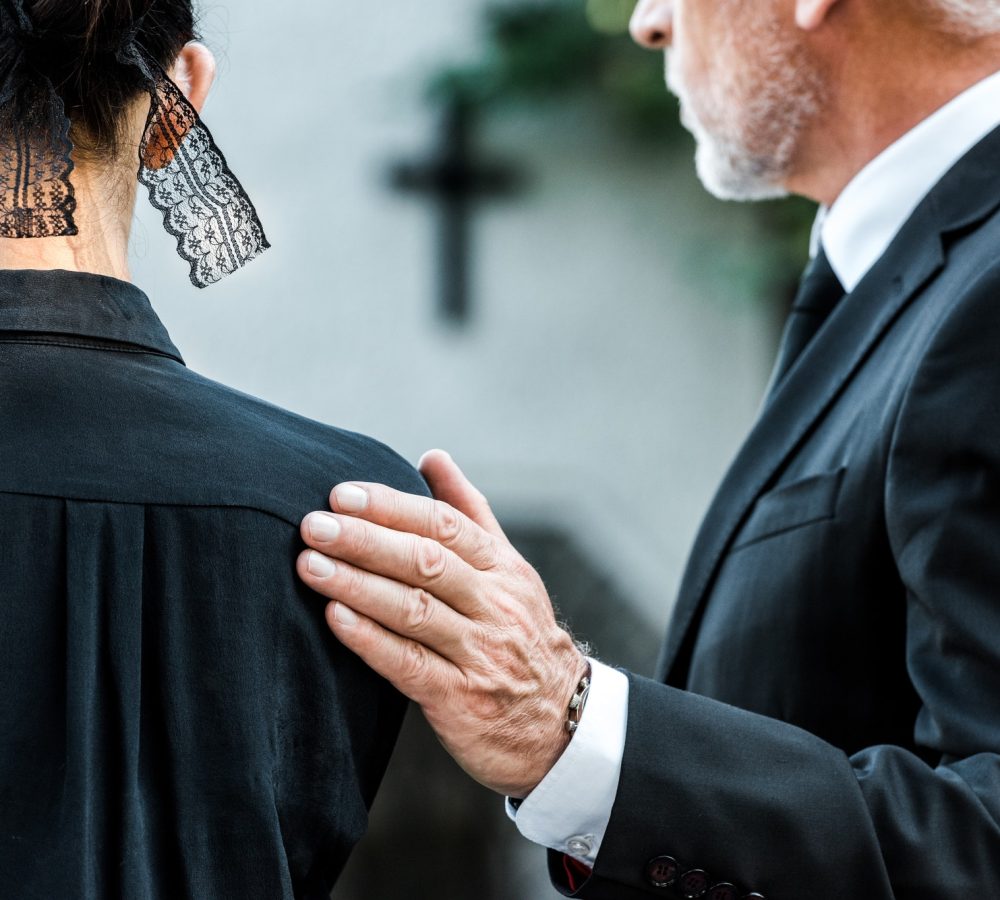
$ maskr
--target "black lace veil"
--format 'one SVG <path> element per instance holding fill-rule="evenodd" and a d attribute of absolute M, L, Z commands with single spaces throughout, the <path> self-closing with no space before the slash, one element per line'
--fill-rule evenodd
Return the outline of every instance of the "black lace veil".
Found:
<path fill-rule="evenodd" d="M 236 271 L 269 247 L 255 208 L 198 114 L 155 59 L 140 44 L 141 19 L 123 38 L 116 59 L 136 72 L 150 97 L 150 110 L 139 150 L 138 180 L 147 187 L 152 205 L 162 212 L 166 230 L 176 238 L 179 255 L 190 264 L 190 279 L 196 287 L 205 287 Z M 78 234 L 74 218 L 76 203 L 71 177 L 73 169 L 70 124 L 60 97 L 49 77 L 33 64 L 31 51 L 38 39 L 21 0 L 0 0 L 0 238 L 37 238 Z"/>
<path fill-rule="evenodd" d="M 0 0 L 0 236 L 8 238 L 61 236 L 78 234 L 73 218 L 76 206 L 70 175 L 73 169 L 69 132 L 70 126 L 61 99 L 47 76 L 34 70 L 29 57 L 35 31 L 19 0 Z"/>

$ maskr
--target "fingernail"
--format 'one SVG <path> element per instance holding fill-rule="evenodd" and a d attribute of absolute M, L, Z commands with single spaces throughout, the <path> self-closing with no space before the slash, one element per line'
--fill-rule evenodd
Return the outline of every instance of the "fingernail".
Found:
<path fill-rule="evenodd" d="M 345 484 L 336 487 L 334 493 L 339 509 L 348 512 L 360 512 L 366 509 L 369 503 L 369 495 L 365 490 L 355 485 Z"/>
<path fill-rule="evenodd" d="M 433 454 L 439 454 L 441 455 L 454 464 L 454 460 L 450 453 L 440 448 L 436 448 L 427 451 L 423 454 L 418 462 L 418 468 L 422 467 L 428 458 Z"/>
<path fill-rule="evenodd" d="M 320 578 L 327 578 L 333 575 L 336 571 L 336 566 L 334 562 L 323 555 L 315 551 L 311 551 L 308 557 L 307 566 L 309 573 L 314 576 Z"/>
<path fill-rule="evenodd" d="M 333 516 L 323 513 L 317 513 L 309 516 L 308 528 L 310 534 L 313 539 L 319 542 L 332 542 L 338 538 L 341 532 L 341 526 L 338 520 Z"/>
<path fill-rule="evenodd" d="M 336 603 L 334 610 L 334 617 L 338 623 L 348 626 L 352 626 L 356 624 L 358 620 L 356 615 L 352 610 L 341 603 Z"/>

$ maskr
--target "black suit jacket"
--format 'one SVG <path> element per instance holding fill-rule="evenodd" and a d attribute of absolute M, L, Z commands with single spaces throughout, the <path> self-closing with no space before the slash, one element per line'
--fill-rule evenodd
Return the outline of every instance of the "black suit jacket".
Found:
<path fill-rule="evenodd" d="M 660 681 L 631 677 L 627 741 L 618 795 L 594 874 L 575 894 L 586 898 L 681 897 L 687 893 L 727 900 L 756 890 L 770 900 L 959 900 L 1000 896 L 1000 134 L 997 130 L 966 155 L 925 198 L 879 262 L 833 313 L 768 402 L 717 494 L 694 546 L 660 664 Z M 553 857 L 552 874 L 569 894 L 562 865 Z"/>

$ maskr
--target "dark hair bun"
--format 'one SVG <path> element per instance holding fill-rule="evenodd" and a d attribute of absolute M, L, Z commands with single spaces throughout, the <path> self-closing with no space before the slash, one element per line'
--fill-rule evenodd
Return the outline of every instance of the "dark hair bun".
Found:
<path fill-rule="evenodd" d="M 25 9 L 34 26 L 37 64 L 43 67 L 62 99 L 73 129 L 72 138 L 78 153 L 97 156 L 117 156 L 121 146 L 123 113 L 143 88 L 135 70 L 120 64 L 117 55 L 124 42 L 135 32 L 139 42 L 162 67 L 169 68 L 184 45 L 196 36 L 192 0 L 24 0 Z"/>
<path fill-rule="evenodd" d="M 143 15 L 151 4 L 146 0 L 91 0 L 87 2 L 73 2 L 69 0 L 35 0 L 26 4 L 40 42 L 67 47 L 75 46 L 78 51 L 88 53 L 113 50 L 115 40 L 124 36 L 135 21 Z"/>

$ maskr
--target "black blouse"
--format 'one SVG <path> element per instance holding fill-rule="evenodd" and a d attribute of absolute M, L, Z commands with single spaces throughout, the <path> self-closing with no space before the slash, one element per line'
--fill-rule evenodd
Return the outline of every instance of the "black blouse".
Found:
<path fill-rule="evenodd" d="M 0 897 L 21 900 L 135 900 L 324 898 L 360 835 L 405 709 L 400 697 L 333 639 L 323 620 L 323 602 L 298 582 L 294 570 L 302 515 L 325 506 L 330 487 L 343 480 L 379 481 L 416 493 L 427 493 L 420 476 L 398 456 L 369 438 L 324 427 L 189 372 L 142 291 L 108 277 L 61 271 L 0 271 Z"/>

